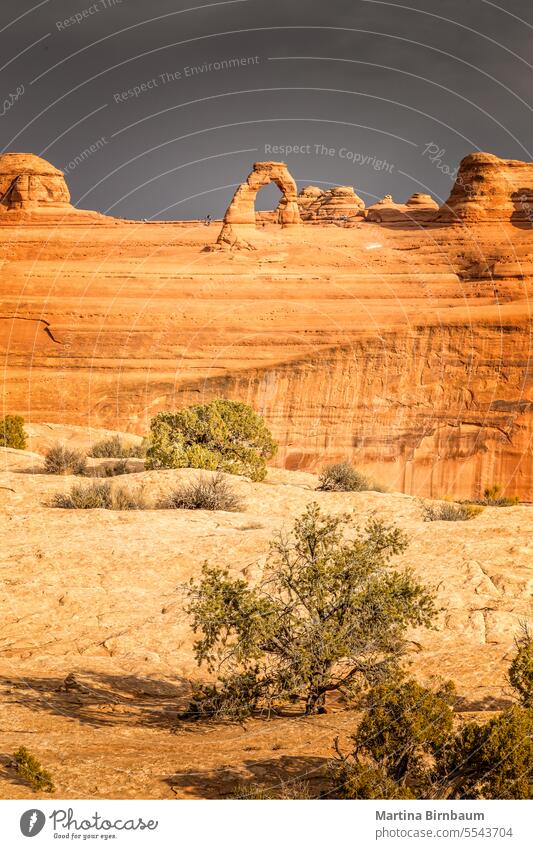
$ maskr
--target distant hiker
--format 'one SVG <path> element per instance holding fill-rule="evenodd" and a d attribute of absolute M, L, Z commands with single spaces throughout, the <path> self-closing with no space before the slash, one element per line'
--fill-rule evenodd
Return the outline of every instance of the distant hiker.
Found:
<path fill-rule="evenodd" d="M 204 220 L 204 222 L 205 226 L 209 226 L 211 223 L 212 219 L 210 214 L 207 214 Z"/>

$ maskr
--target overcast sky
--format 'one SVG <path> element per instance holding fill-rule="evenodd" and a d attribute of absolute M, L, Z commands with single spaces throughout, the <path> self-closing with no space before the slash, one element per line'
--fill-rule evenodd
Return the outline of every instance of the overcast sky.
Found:
<path fill-rule="evenodd" d="M 0 57 L 4 103 L 0 106 L 2 151 L 35 152 L 65 170 L 75 204 L 129 218 L 185 218 L 223 214 L 235 185 L 245 178 L 254 160 L 283 159 L 300 185 L 352 185 L 368 205 L 388 192 L 401 202 L 415 191 L 430 191 L 439 201 L 448 196 L 457 162 L 470 151 L 489 151 L 506 158 L 530 159 L 533 146 L 531 103 L 532 82 L 533 6 L 530 0 L 275 0 L 121 0 L 2 0 L 0 10 Z M 261 193 L 260 208 L 269 208 L 280 194 L 270 186 Z"/>

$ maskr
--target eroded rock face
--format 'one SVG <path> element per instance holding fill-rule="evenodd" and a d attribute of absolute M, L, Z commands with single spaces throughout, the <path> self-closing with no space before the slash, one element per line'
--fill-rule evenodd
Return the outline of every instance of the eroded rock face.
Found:
<path fill-rule="evenodd" d="M 61 207 L 68 208 L 70 204 L 70 194 L 63 173 L 45 160 L 32 154 L 7 153 L 0 156 L 0 213 L 13 210 L 20 210 L 33 209 L 41 207 Z"/>
<path fill-rule="evenodd" d="M 361 198 L 356 194 L 352 186 L 337 186 L 321 193 L 317 196 L 313 187 L 307 187 L 305 194 L 301 193 L 298 197 L 302 219 L 311 223 L 326 224 L 350 220 L 362 217 L 365 205 Z"/>
<path fill-rule="evenodd" d="M 533 225 L 533 164 L 516 160 L 505 160 L 488 153 L 473 153 L 464 158 L 461 162 L 455 183 L 447 202 L 441 207 L 436 220 L 443 222 L 499 221 L 506 220 L 529 225 Z"/>
<path fill-rule="evenodd" d="M 151 416 L 162 409 L 174 409 L 219 397 L 247 401 L 265 416 L 280 446 L 275 462 L 290 469 L 320 470 L 326 462 L 347 458 L 394 489 L 418 495 L 479 496 L 485 486 L 500 484 L 511 494 L 533 501 L 533 387 L 531 383 L 531 308 L 524 292 L 533 279 L 533 241 L 530 227 L 508 218 L 462 224 L 409 219 L 435 206 L 418 195 L 400 206 L 387 198 L 373 209 L 390 210 L 397 223 L 367 221 L 353 227 L 322 227 L 313 223 L 287 228 L 225 223 L 222 233 L 194 222 L 124 222 L 102 216 L 79 223 L 75 215 L 27 215 L 19 228 L 15 212 L 0 216 L 0 354 L 5 363 L 4 409 L 31 420 L 108 427 L 145 434 Z M 274 172 L 281 179 L 277 167 L 255 176 L 250 190 Z M 222 251 L 216 237 L 228 240 Z"/>
<path fill-rule="evenodd" d="M 413 193 L 405 204 L 396 203 L 391 195 L 387 195 L 382 199 L 367 209 L 366 216 L 367 220 L 377 223 L 408 223 L 419 224 L 433 221 L 439 208 L 437 203 L 430 195 L 422 193 Z"/>

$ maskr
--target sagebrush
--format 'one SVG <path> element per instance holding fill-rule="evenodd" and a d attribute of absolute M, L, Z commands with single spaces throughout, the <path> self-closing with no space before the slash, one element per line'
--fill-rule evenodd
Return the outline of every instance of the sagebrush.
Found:
<path fill-rule="evenodd" d="M 51 506 L 66 509 L 97 509 L 120 510 L 138 510 L 147 509 L 147 502 L 141 489 L 131 490 L 124 487 L 114 487 L 108 482 L 97 481 L 84 485 L 80 484 L 72 486 L 69 492 L 56 494 L 52 500 Z"/>
<path fill-rule="evenodd" d="M 360 472 L 347 461 L 339 463 L 333 463 L 326 466 L 320 474 L 318 490 L 324 491 L 355 492 L 366 491 L 383 491 L 382 487 Z"/>
<path fill-rule="evenodd" d="M 141 443 L 127 443 L 119 435 L 114 435 L 92 445 L 88 453 L 91 458 L 111 458 L 115 459 L 142 458 L 146 457 L 147 445 L 146 439 Z"/>
<path fill-rule="evenodd" d="M 468 521 L 473 519 L 483 511 L 483 506 L 475 504 L 443 502 L 439 504 L 426 504 L 423 506 L 424 512 L 424 521 Z"/>
<path fill-rule="evenodd" d="M 81 452 L 67 447 L 61 444 L 56 444 L 49 449 L 45 456 L 45 470 L 48 474 L 65 475 L 85 475 L 87 468 L 86 456 Z"/>
<path fill-rule="evenodd" d="M 242 499 L 237 495 L 223 474 L 219 473 L 212 476 L 203 475 L 195 480 L 180 486 L 163 499 L 160 506 L 164 508 L 185 509 L 192 509 L 235 512 L 243 509 Z"/>

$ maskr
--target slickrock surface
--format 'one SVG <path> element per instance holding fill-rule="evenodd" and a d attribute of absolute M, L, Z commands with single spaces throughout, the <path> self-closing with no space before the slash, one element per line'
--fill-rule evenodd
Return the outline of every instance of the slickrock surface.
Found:
<path fill-rule="evenodd" d="M 410 494 L 478 496 L 486 485 L 502 484 L 508 493 L 532 501 L 531 283 L 533 272 L 533 242 L 530 222 L 514 219 L 509 205 L 500 220 L 430 223 L 415 216 L 438 213 L 424 196 L 400 206 L 409 213 L 396 221 L 290 225 L 235 223 L 207 227 L 197 222 L 125 222 L 90 213 L 80 219 L 68 210 L 48 220 L 43 213 L 9 211 L 0 215 L 0 350 L 4 363 L 2 408 L 36 423 L 44 421 L 145 433 L 153 413 L 221 396 L 245 400 L 265 416 L 280 446 L 275 463 L 290 469 L 320 470 L 327 461 L 348 458 L 392 487 Z M 258 163 L 230 206 L 250 214 L 256 189 L 270 180 L 278 181 L 292 205 L 297 187 L 282 163 Z M 525 163 L 517 183 L 508 188 L 512 195 L 529 173 Z"/>
<path fill-rule="evenodd" d="M 424 522 L 420 500 L 397 493 L 316 493 L 317 477 L 308 473 L 271 469 L 265 482 L 256 485 L 242 478 L 229 478 L 246 503 L 244 513 L 152 510 L 129 512 L 60 510 L 47 506 L 52 494 L 65 491 L 80 479 L 44 475 L 40 454 L 0 449 L 0 534 L 8 543 L 0 551 L 0 591 L 3 619 L 0 647 L 0 724 L 4 767 L 0 771 L 1 798 L 27 798 L 32 792 L 15 778 L 6 754 L 25 744 L 50 768 L 57 783 L 57 797 L 163 798 L 225 795 L 243 778 L 269 783 L 302 775 L 318 779 L 337 733 L 343 739 L 355 729 L 356 716 L 334 700 L 324 717 L 247 722 L 245 727 L 183 725 L 177 718 L 199 673 L 191 653 L 192 636 L 184 610 L 182 586 L 209 559 L 253 581 L 261 575 L 269 542 L 276 531 L 289 528 L 308 503 L 316 500 L 325 511 L 352 513 L 361 524 L 371 516 L 394 522 L 407 532 L 412 543 L 398 562 L 412 566 L 418 576 L 435 587 L 440 612 L 436 630 L 413 632 L 410 653 L 413 674 L 423 680 L 434 674 L 455 679 L 463 711 L 490 711 L 510 701 L 505 675 L 519 621 L 527 615 L 531 596 L 532 512 L 529 507 L 489 508 L 471 522 Z M 180 481 L 197 476 L 194 470 L 132 473 L 112 480 L 114 485 L 143 489 L 147 499 L 154 501 Z M 104 434 L 79 428 L 41 425 L 31 428 L 32 447 L 43 450 L 53 439 L 85 447 Z"/>

